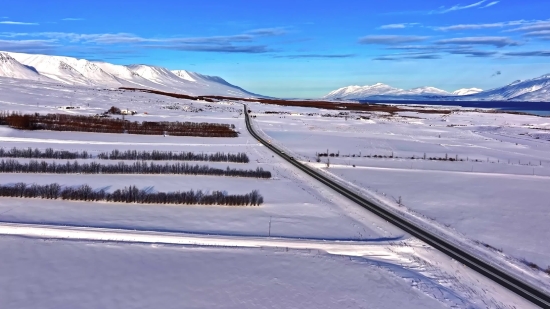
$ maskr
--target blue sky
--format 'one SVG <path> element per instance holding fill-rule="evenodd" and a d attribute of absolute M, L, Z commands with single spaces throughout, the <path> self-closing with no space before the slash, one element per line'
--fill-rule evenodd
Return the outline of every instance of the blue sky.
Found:
<path fill-rule="evenodd" d="M 258 1 L 247 0 L 229 1 L 170 1 L 164 0 L 104 1 L 34 1 L 21 0 L 3 2 L 0 11 L 0 50 L 62 55 L 122 64 L 142 63 L 217 75 L 252 92 L 279 97 L 319 97 L 334 89 L 349 85 L 363 85 L 381 82 L 402 88 L 432 86 L 450 91 L 466 87 L 493 88 L 520 79 L 533 78 L 550 72 L 550 1 L 536 0 L 472 0 L 302 1 L 298 0 Z"/>

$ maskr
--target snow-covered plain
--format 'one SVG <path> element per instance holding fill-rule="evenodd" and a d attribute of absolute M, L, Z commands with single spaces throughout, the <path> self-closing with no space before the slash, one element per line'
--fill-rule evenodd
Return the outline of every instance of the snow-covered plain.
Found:
<path fill-rule="evenodd" d="M 5 308 L 167 308 L 408 308 L 446 308 L 445 304 L 427 295 L 392 273 L 391 268 L 366 259 L 353 259 L 307 251 L 292 251 L 261 249 L 196 248 L 156 245 L 138 245 L 114 243 L 73 242 L 0 237 L 0 245 L 3 255 L 0 271 L 0 297 Z M 397 271 L 407 272 L 394 266 Z"/>
<path fill-rule="evenodd" d="M 550 265 L 550 248 L 544 244 L 550 235 L 548 227 L 550 208 L 550 159 L 550 119 L 542 117 L 497 113 L 489 113 L 455 109 L 451 114 L 429 114 L 406 112 L 393 115 L 378 113 L 344 114 L 339 117 L 323 117 L 319 115 L 338 115 L 333 111 L 296 111 L 291 115 L 262 113 L 266 111 L 286 111 L 285 107 L 257 105 L 254 121 L 259 128 L 277 144 L 295 154 L 300 160 L 331 174 L 358 190 L 380 197 L 387 205 L 445 231 L 459 240 L 480 248 L 487 245 L 503 251 L 490 250 L 488 255 L 512 263 L 511 268 L 520 267 L 525 274 L 547 281 L 548 275 L 528 269 L 520 260 L 536 263 L 543 269 Z M 339 157 L 329 157 L 330 167 L 326 167 L 327 157 L 321 157 L 321 163 L 316 163 L 316 153 L 327 153 L 339 153 Z M 429 160 L 430 157 L 459 159 L 464 161 Z"/>
<path fill-rule="evenodd" d="M 206 235 L 113 229 L 0 223 L 0 243 L 10 251 L 3 263 L 2 280 L 11 282 L 5 298 L 23 308 L 34 302 L 47 303 L 60 299 L 69 303 L 85 300 L 85 307 L 95 306 L 98 299 L 107 309 L 122 304 L 133 307 L 132 301 L 144 293 L 148 298 L 147 302 L 163 304 L 170 308 L 191 290 L 195 294 L 185 299 L 187 308 L 207 302 L 209 307 L 252 307 L 285 308 L 300 305 L 332 308 L 346 306 L 363 307 L 365 303 L 376 308 L 390 308 L 405 306 L 409 308 L 531 308 L 529 303 L 510 296 L 506 290 L 415 240 L 402 242 L 374 241 L 334 241 L 303 239 Z M 28 256 L 46 257 L 31 266 L 34 271 L 21 276 L 21 267 Z M 41 291 L 27 297 L 28 289 Z M 153 294 L 148 293 L 151 283 L 155 285 Z M 78 281 L 78 285 L 69 288 L 68 283 Z M 240 292 L 233 294 L 236 283 Z M 19 235 L 26 238 L 11 238 Z M 105 285 L 113 290 L 104 290 Z M 97 297 L 89 298 L 90 293 Z"/>
<path fill-rule="evenodd" d="M 93 187 L 111 190 L 129 185 L 161 191 L 186 190 L 226 190 L 230 193 L 245 193 L 257 188 L 266 200 L 261 207 L 181 206 L 57 201 L 0 197 L 0 250 L 5 253 L 0 268 L 0 297 L 13 307 L 24 308 L 40 303 L 47 307 L 78 303 L 84 307 L 116 307 L 141 307 L 149 303 L 167 307 L 265 307 L 269 308 L 320 307 L 438 308 L 442 306 L 462 308 L 530 308 L 530 304 L 405 234 L 306 176 L 274 155 L 250 136 L 245 127 L 241 104 L 234 102 L 213 103 L 183 100 L 146 93 L 0 78 L 0 110 L 24 112 L 86 114 L 100 113 L 112 106 L 139 111 L 130 120 L 216 122 L 234 124 L 241 134 L 238 138 L 206 138 L 83 133 L 79 132 L 23 131 L 0 127 L 0 146 L 96 152 L 120 149 L 213 152 L 246 152 L 252 161 L 247 164 L 206 163 L 210 165 L 249 168 L 261 167 L 272 172 L 273 179 L 162 175 L 84 175 L 0 174 L 0 184 L 23 182 L 44 184 L 55 182 L 65 185 L 89 184 Z M 325 144 L 357 135 L 343 129 L 344 119 L 258 114 L 257 122 L 276 142 L 294 148 L 279 131 L 300 135 L 305 132 L 303 119 L 316 119 L 325 127 L 318 136 L 302 136 L 302 159 L 324 150 Z M 251 103 L 253 111 L 287 108 Z M 120 238 L 113 239 L 106 229 L 119 229 Z M 364 125 L 378 127 L 374 119 L 359 121 Z M 313 112 L 306 108 L 292 108 L 292 113 Z M 266 126 L 281 126 L 276 130 L 267 130 Z M 82 229 L 89 236 L 78 238 Z M 381 117 L 389 124 L 394 121 Z"/>

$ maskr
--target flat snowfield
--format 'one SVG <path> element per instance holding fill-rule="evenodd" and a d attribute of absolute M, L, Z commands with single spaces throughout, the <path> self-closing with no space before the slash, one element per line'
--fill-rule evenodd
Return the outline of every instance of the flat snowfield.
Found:
<path fill-rule="evenodd" d="M 391 192 L 400 196 L 403 204 L 420 214 L 447 226 L 469 238 L 491 245 L 513 256 L 545 265 L 550 259 L 550 253 L 546 244 L 550 236 L 550 231 L 540 219 L 548 217 L 549 205 L 541 201 L 550 201 L 550 177 L 538 177 L 504 174 L 433 171 L 426 171 L 395 168 L 349 168 L 331 167 L 331 172 L 359 186 L 376 188 L 379 192 Z M 534 223 L 528 226 L 528 222 Z"/>
<path fill-rule="evenodd" d="M 48 241 L 22 238 L 2 237 L 0 243 L 3 252 L 0 267 L 0 299 L 6 308 L 138 308 L 316 308 L 446 308 L 445 305 L 414 288 L 385 269 L 367 260 L 333 256 L 299 251 L 285 252 L 270 250 L 248 249 L 189 248 L 152 245 L 133 245 L 78 242 Z"/>
<path fill-rule="evenodd" d="M 550 265 L 550 246 L 544 245 L 550 236 L 548 225 L 550 209 L 550 130 L 550 118 L 497 113 L 486 113 L 457 108 L 453 113 L 430 114 L 407 112 L 390 115 L 386 113 L 354 113 L 334 111 L 294 109 L 287 107 L 258 104 L 251 107 L 256 116 L 254 122 L 272 142 L 292 153 L 303 162 L 335 176 L 341 181 L 354 188 L 378 197 L 391 207 L 427 224 L 481 248 L 494 248 L 490 254 L 500 259 L 504 256 L 513 260 L 521 269 L 525 266 L 522 260 L 535 263 L 543 269 Z M 526 269 L 527 276 L 540 276 L 545 282 L 549 276 Z M 328 151 L 333 157 L 320 156 L 317 164 L 317 153 Z"/>

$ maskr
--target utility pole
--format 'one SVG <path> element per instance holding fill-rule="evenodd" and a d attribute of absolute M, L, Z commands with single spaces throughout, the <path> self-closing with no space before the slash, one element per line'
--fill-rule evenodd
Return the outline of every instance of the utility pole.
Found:
<path fill-rule="evenodd" d="M 270 238 L 271 230 L 271 221 L 272 217 L 270 216 L 269 224 L 269 228 L 268 235 Z"/>

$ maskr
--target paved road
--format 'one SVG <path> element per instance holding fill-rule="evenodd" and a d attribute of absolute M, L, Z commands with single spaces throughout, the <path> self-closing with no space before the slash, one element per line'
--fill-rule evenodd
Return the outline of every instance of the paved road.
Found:
<path fill-rule="evenodd" d="M 368 210 L 384 219 L 442 252 L 486 277 L 489 278 L 542 308 L 550 308 L 550 295 L 547 294 L 501 269 L 488 263 L 457 247 L 445 240 L 427 231 L 403 218 L 384 208 L 379 206 L 356 193 L 338 184 L 311 168 L 305 165 L 300 163 L 288 154 L 278 149 L 270 143 L 261 138 L 254 130 L 251 125 L 248 111 L 248 107 L 244 104 L 244 110 L 246 126 L 252 136 L 265 146 L 290 163 L 307 174 Z"/>

